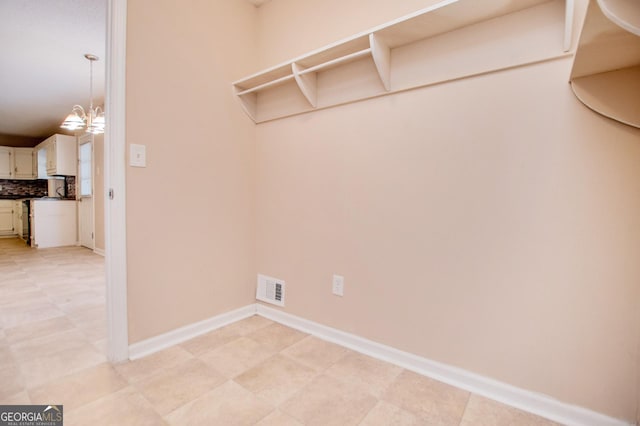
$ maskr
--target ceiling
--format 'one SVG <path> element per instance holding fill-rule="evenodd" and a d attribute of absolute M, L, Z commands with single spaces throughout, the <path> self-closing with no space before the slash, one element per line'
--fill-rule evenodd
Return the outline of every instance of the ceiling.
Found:
<path fill-rule="evenodd" d="M 2 62 L 0 69 L 0 135 L 3 141 L 19 136 L 44 139 L 52 134 L 62 132 L 59 126 L 76 103 L 88 109 L 89 99 L 89 62 L 83 55 L 90 52 L 101 59 L 93 65 L 94 76 L 93 85 L 94 105 L 102 105 L 104 98 L 106 12 L 107 0 L 0 0 L 0 55 Z M 258 7 L 270 0 L 247 0 Z"/>
<path fill-rule="evenodd" d="M 94 105 L 102 105 L 104 97 L 104 71 L 106 20 L 106 0 L 0 0 L 0 55 L 2 62 L 0 69 L 0 134 L 45 138 L 60 131 L 59 126 L 75 103 L 87 109 L 89 102 L 89 61 L 83 57 L 85 53 L 93 53 L 101 59 L 94 64 Z"/>

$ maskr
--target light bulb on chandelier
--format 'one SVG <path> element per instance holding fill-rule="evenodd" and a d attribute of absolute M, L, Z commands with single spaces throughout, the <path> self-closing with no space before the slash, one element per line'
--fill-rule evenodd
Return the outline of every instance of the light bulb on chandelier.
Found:
<path fill-rule="evenodd" d="M 64 121 L 60 127 L 67 130 L 73 131 L 85 128 L 87 132 L 94 134 L 99 134 L 104 133 L 105 125 L 105 120 L 104 111 L 99 107 L 93 108 L 93 62 L 99 59 L 97 56 L 90 54 L 85 54 L 84 57 L 90 61 L 90 103 L 89 108 L 86 112 L 83 107 L 79 105 L 74 105 L 71 112 Z"/>

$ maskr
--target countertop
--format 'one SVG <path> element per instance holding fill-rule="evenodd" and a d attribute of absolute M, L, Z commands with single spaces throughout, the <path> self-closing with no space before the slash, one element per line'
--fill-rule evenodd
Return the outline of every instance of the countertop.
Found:
<path fill-rule="evenodd" d="M 0 200 L 52 200 L 75 201 L 75 198 L 50 197 L 33 196 L 25 195 L 0 195 Z"/>
<path fill-rule="evenodd" d="M 0 195 L 0 200 L 16 200 L 30 198 L 37 198 L 23 195 Z"/>

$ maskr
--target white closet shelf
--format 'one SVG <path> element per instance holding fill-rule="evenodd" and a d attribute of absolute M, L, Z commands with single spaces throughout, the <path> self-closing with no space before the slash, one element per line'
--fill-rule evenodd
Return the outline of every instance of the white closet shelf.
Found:
<path fill-rule="evenodd" d="M 578 45 L 570 79 L 571 86 L 577 98 L 588 107 L 598 113 L 627 125 L 640 128 L 640 53 L 640 3 L 636 0 L 590 0 L 585 21 Z"/>
<path fill-rule="evenodd" d="M 598 4 L 604 15 L 619 26 L 637 36 L 640 36 L 640 6 L 637 0 L 598 0 Z"/>
<path fill-rule="evenodd" d="M 251 88 L 235 93 L 239 96 L 245 95 L 251 93 L 277 85 L 292 79 L 295 77 L 292 73 L 288 75 L 272 80 Z"/>
<path fill-rule="evenodd" d="M 371 49 L 367 48 L 341 57 L 339 57 L 303 70 L 299 73 L 302 75 L 328 68 L 335 65 L 348 62 L 367 55 L 371 54 Z"/>
<path fill-rule="evenodd" d="M 569 49 L 572 35 L 573 0 L 519 0 L 515 1 L 493 0 L 444 0 L 432 6 L 330 45 L 232 83 L 235 92 L 249 116 L 257 123 L 405 90 L 560 57 Z"/>

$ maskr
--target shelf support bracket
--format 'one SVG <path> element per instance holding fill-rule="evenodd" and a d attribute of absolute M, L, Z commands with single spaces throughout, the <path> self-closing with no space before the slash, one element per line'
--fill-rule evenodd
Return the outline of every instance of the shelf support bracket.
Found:
<path fill-rule="evenodd" d="M 312 107 L 317 108 L 317 73 L 311 72 L 300 74 L 306 69 L 294 62 L 291 64 L 292 68 L 292 72 L 299 87 L 301 91 L 305 97 Z"/>
<path fill-rule="evenodd" d="M 390 70 L 391 52 L 389 47 L 382 41 L 380 37 L 373 33 L 372 32 L 369 36 L 371 50 L 374 62 L 380 78 L 384 87 L 387 92 L 390 91 Z"/>
<path fill-rule="evenodd" d="M 237 94 L 242 90 L 236 87 L 235 89 L 235 93 L 239 99 L 242 107 L 246 114 L 255 122 L 257 122 L 257 93 L 253 92 L 240 95 Z"/>

